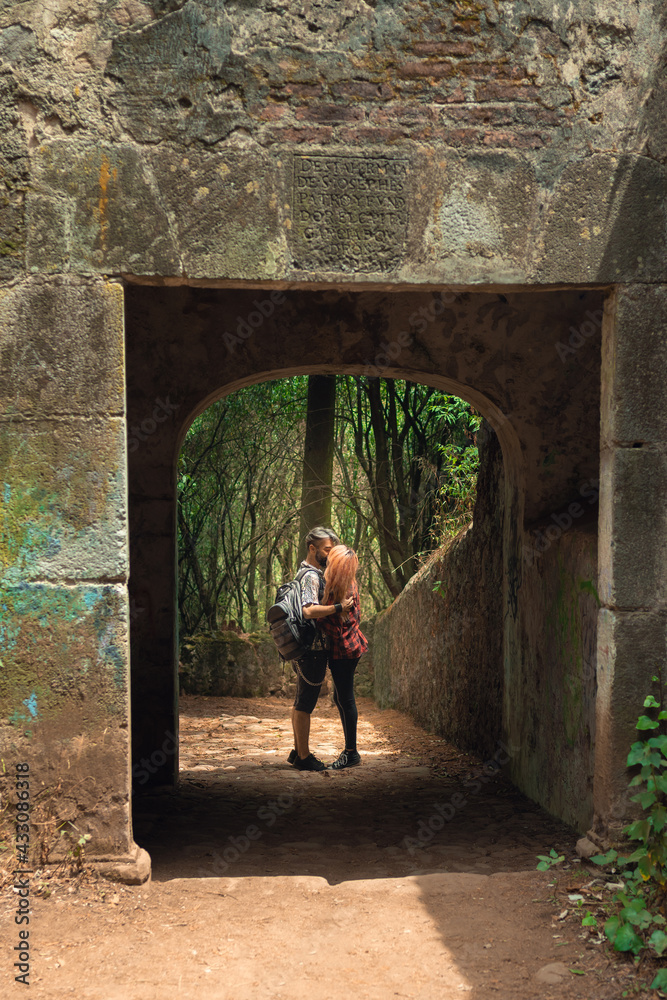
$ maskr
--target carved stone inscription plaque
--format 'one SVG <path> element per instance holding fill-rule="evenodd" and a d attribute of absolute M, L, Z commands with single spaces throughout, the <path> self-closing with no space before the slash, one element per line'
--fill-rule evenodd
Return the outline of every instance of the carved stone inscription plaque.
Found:
<path fill-rule="evenodd" d="M 406 181 L 408 160 L 392 157 L 363 157 L 347 155 L 310 154 L 294 156 L 294 264 L 300 270 L 355 271 L 388 271 L 396 268 L 402 259 L 407 229 L 407 208 Z"/>

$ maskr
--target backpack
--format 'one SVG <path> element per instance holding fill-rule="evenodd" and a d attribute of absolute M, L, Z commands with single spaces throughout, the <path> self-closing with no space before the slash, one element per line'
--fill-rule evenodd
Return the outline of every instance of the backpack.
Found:
<path fill-rule="evenodd" d="M 282 659 L 287 661 L 301 658 L 309 651 L 318 632 L 316 624 L 312 619 L 307 619 L 303 617 L 302 595 L 300 581 L 310 569 L 303 568 L 298 571 L 296 578 L 281 585 L 276 592 L 276 601 L 267 613 L 270 633 L 277 647 Z"/>

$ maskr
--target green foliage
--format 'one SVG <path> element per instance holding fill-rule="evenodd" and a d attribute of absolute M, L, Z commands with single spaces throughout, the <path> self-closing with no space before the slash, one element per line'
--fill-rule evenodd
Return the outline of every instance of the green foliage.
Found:
<path fill-rule="evenodd" d="M 656 715 L 641 714 L 635 728 L 648 735 L 645 739 L 633 743 L 627 758 L 628 767 L 640 769 L 630 781 L 630 787 L 637 789 L 631 800 L 641 805 L 644 815 L 625 827 L 624 832 L 630 840 L 638 842 L 638 846 L 628 856 L 622 856 L 614 849 L 590 859 L 599 866 L 612 865 L 621 872 L 623 887 L 613 895 L 615 911 L 604 923 L 604 932 L 615 950 L 638 956 L 646 953 L 661 958 L 667 950 L 667 934 L 664 929 L 667 923 L 667 735 L 664 731 L 667 712 L 663 707 L 665 703 L 665 689 L 661 674 L 652 678 L 658 687 L 659 699 L 651 694 L 645 698 L 644 707 Z M 661 969 L 651 985 L 652 990 L 667 988 L 666 971 Z"/>
<path fill-rule="evenodd" d="M 259 627 L 280 583 L 294 575 L 302 557 L 299 529 L 307 389 L 307 377 L 302 376 L 246 387 L 214 403 L 194 420 L 184 442 L 178 462 L 178 546 L 180 631 L 183 637 L 227 627 L 229 621 L 251 631 Z M 332 527 L 360 556 L 359 582 L 364 599 L 381 611 L 402 589 L 419 566 L 421 558 L 461 524 L 470 520 L 476 485 L 477 452 L 474 437 L 482 419 L 463 401 L 414 382 L 338 375 L 334 451 Z"/>
<path fill-rule="evenodd" d="M 539 862 L 536 870 L 545 871 L 549 870 L 564 861 L 564 855 L 558 855 L 555 849 L 552 848 L 548 856 L 538 855 Z"/>
<path fill-rule="evenodd" d="M 479 457 L 475 436 L 481 425 L 482 418 L 468 403 L 454 396 L 443 394 L 429 407 L 449 430 L 451 435 L 450 440 L 437 446 L 442 458 L 440 478 L 441 484 L 437 493 L 438 507 L 434 521 L 434 536 L 436 544 L 440 545 L 471 523 L 476 495 Z"/>
<path fill-rule="evenodd" d="M 85 848 L 87 844 L 92 838 L 90 834 L 84 834 L 77 837 L 68 829 L 61 828 L 59 831 L 61 838 L 65 839 L 67 846 L 67 851 L 65 857 L 65 861 L 69 866 L 71 870 L 80 871 L 83 867 L 85 856 Z"/>

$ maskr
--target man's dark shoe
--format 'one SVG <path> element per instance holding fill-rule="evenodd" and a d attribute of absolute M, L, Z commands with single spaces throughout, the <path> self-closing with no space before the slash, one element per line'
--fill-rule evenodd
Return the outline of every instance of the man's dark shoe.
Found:
<path fill-rule="evenodd" d="M 296 769 L 303 771 L 321 771 L 325 769 L 325 764 L 311 753 L 304 760 L 297 756 L 296 755 L 293 765 Z"/>
<path fill-rule="evenodd" d="M 290 752 L 288 756 L 287 761 L 289 764 L 293 765 L 297 757 L 297 752 L 296 748 L 293 748 Z"/>
<path fill-rule="evenodd" d="M 335 761 L 329 765 L 329 769 L 339 770 L 360 765 L 361 759 L 357 750 L 344 750 Z"/>

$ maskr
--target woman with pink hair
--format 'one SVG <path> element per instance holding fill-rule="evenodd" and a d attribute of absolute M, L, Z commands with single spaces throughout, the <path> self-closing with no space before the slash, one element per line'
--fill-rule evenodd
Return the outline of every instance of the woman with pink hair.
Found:
<path fill-rule="evenodd" d="M 324 573 L 325 589 L 322 603 L 339 605 L 347 598 L 352 598 L 353 602 L 351 609 L 317 620 L 318 627 L 330 638 L 329 666 L 334 686 L 334 701 L 340 714 L 345 740 L 344 750 L 330 766 L 335 771 L 360 764 L 361 760 L 357 748 L 357 728 L 358 714 L 354 693 L 354 675 L 359 658 L 368 649 L 368 642 L 360 630 L 360 602 L 356 578 L 358 559 L 354 550 L 340 543 L 329 552 Z"/>

